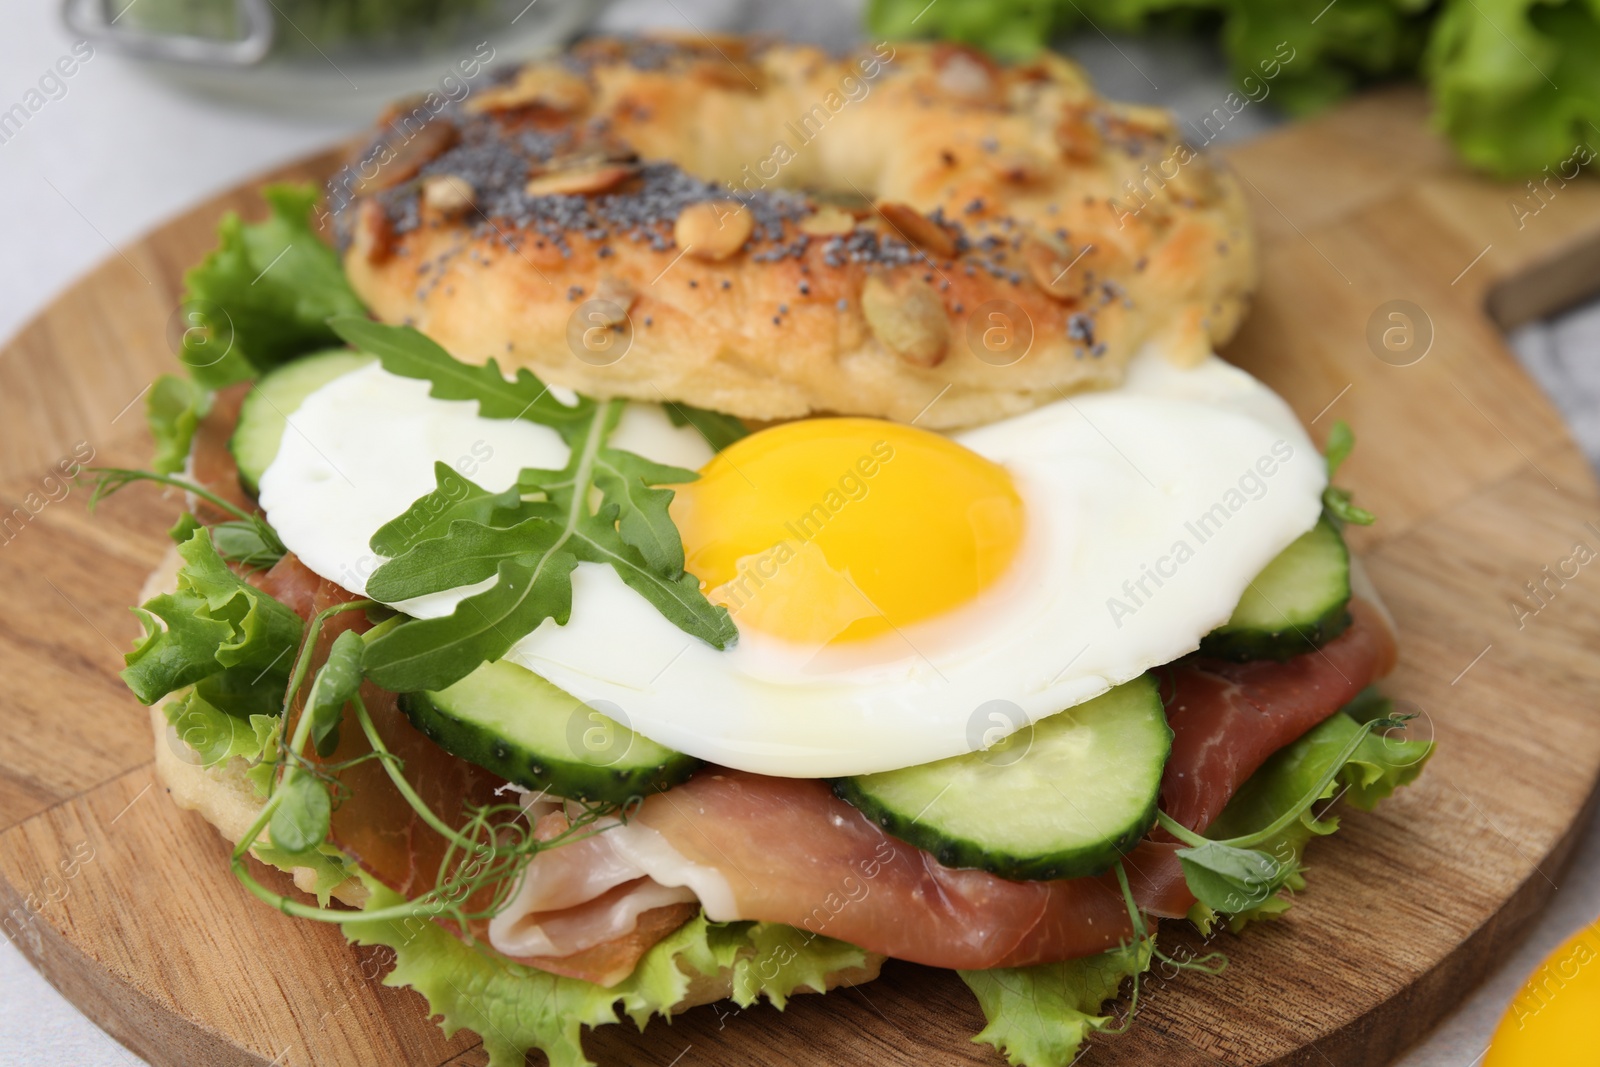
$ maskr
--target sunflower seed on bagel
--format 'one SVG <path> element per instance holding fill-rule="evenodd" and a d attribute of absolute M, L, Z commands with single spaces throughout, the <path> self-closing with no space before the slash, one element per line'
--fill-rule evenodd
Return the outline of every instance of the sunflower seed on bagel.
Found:
<path fill-rule="evenodd" d="M 356 289 L 382 320 L 415 324 L 463 360 L 495 359 L 595 396 L 678 401 L 762 421 L 825 412 L 889 417 L 935 428 L 980 424 L 1027 410 L 1075 390 L 1116 384 L 1133 353 L 1150 342 L 1186 360 L 1229 337 L 1239 322 L 1255 281 L 1255 253 L 1239 189 L 1223 168 L 1188 148 L 1165 112 L 1098 99 L 1076 66 L 1052 54 L 1011 66 L 959 45 L 892 42 L 833 57 L 815 48 L 753 39 L 588 39 L 565 53 L 512 71 L 434 116 L 419 132 L 404 120 L 386 123 L 358 159 L 393 158 L 372 177 L 331 189 L 347 270 Z M 573 349 L 572 317 L 601 294 L 624 315 L 631 342 L 621 357 L 600 359 Z"/>

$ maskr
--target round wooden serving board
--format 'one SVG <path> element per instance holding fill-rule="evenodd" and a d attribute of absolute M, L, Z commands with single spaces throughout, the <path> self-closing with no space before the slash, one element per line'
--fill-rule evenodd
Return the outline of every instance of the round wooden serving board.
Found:
<path fill-rule="evenodd" d="M 1230 153 L 1256 209 L 1265 279 L 1255 312 L 1227 354 L 1286 396 L 1320 441 L 1336 418 L 1349 421 L 1361 442 L 1342 479 L 1381 520 L 1354 540 L 1404 631 L 1402 666 L 1385 688 L 1412 703 L 1440 749 L 1420 782 L 1310 849 L 1310 888 L 1285 920 L 1217 939 L 1233 962 L 1225 976 L 1153 980 L 1132 1034 L 1095 1044 L 1084 1064 L 1385 1064 L 1425 1031 L 1500 960 L 1551 893 L 1594 797 L 1600 766 L 1600 606 L 1586 572 L 1563 586 L 1548 578 L 1581 542 L 1600 550 L 1600 503 L 1591 473 L 1552 409 L 1506 351 L 1500 329 L 1581 297 L 1600 274 L 1600 185 L 1568 184 L 1518 230 L 1510 190 L 1463 174 L 1425 126 L 1425 102 L 1405 92 L 1374 95 Z M 90 447 L 101 465 L 140 465 L 148 459 L 140 390 L 173 363 L 164 325 L 180 298 L 181 272 L 208 251 L 222 210 L 262 211 L 251 185 L 198 207 L 112 258 L 60 297 L 0 353 L 0 499 L 26 506 L 0 537 L 0 709 L 0 921 L 48 979 L 121 1041 L 156 1064 L 470 1064 L 484 1060 L 475 1035 L 441 1036 L 417 995 L 380 986 L 374 957 L 348 948 L 337 930 L 291 920 L 253 901 L 229 878 L 223 841 L 197 816 L 176 810 L 153 784 L 149 720 L 115 675 L 137 626 L 127 610 L 163 547 L 174 504 L 135 488 L 87 516 L 83 491 L 46 477 L 55 462 Z M 999 1064 L 999 1057 L 968 1039 L 982 1026 L 976 1004 L 954 975 L 894 964 L 871 986 L 737 1014 L 704 1007 L 640 1035 L 627 1022 L 591 1036 L 591 1054 L 607 1064 Z M 1418 363 L 1378 359 L 1366 339 L 1373 312 L 1392 300 L 1410 301 L 1419 338 L 1431 320 L 1432 346 Z M 1547 582 L 1547 607 L 1520 620 L 1513 608 L 1528 581 Z M 311 160 L 276 177 L 313 178 L 328 172 L 332 156 Z"/>

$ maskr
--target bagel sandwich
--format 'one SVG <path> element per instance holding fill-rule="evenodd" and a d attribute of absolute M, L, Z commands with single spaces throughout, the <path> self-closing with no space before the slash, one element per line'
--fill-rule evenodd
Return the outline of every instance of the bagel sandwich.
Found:
<path fill-rule="evenodd" d="M 583 1028 L 714 1004 L 718 1013 L 871 981 L 893 959 L 955 972 L 974 994 L 976 1038 L 1015 1065 L 1065 1067 L 1091 1037 L 1125 1029 L 1150 968 L 1217 972 L 1219 959 L 1162 947 L 1157 923 L 1186 920 L 1211 937 L 1282 913 L 1302 888 L 1305 845 L 1334 828 L 1327 797 L 1367 810 L 1418 775 L 1431 752 L 1375 688 L 1398 658 L 1394 624 L 1344 542 L 1346 525 L 1373 521 L 1332 478 L 1354 440 L 1338 423 L 1320 451 L 1281 397 L 1211 353 L 1242 316 L 1255 262 L 1236 187 L 1210 160 L 1184 153 L 1166 116 L 1096 99 L 1075 67 L 1054 56 L 1011 67 L 967 49 L 889 42 L 839 57 L 776 42 L 590 39 L 444 108 L 399 105 L 325 190 L 269 186 L 264 221 L 223 220 L 218 248 L 185 277 L 198 327 L 146 402 L 156 449 L 150 470 L 103 470 L 97 497 L 139 481 L 184 491 L 171 552 L 144 589 L 123 679 L 152 717 L 159 773 L 176 805 L 200 813 L 234 844 L 230 869 L 249 896 L 393 953 L 386 983 L 417 988 L 446 1031 L 475 1030 L 494 1064 L 584 1065 Z M 1179 170 L 1132 200 L 1126 186 L 1183 154 Z M 319 243 L 311 218 L 323 202 L 339 246 Z"/>
<path fill-rule="evenodd" d="M 411 110 L 402 102 L 337 181 L 348 277 L 365 302 L 383 321 L 411 323 L 466 361 L 495 360 L 592 395 L 676 402 L 764 421 L 824 413 L 892 418 L 940 430 L 994 422 L 1081 389 L 1114 385 L 1137 350 L 1152 340 L 1180 359 L 1199 362 L 1237 328 L 1256 277 L 1254 247 L 1238 185 L 1217 161 L 1190 153 L 1169 113 L 1100 100 L 1076 65 L 1048 53 L 1029 63 L 1003 67 L 982 53 L 952 45 L 894 41 L 835 58 L 814 47 L 697 37 L 688 40 L 588 40 L 562 56 L 530 64 L 421 130 L 366 180 L 362 161 L 385 157 Z"/>

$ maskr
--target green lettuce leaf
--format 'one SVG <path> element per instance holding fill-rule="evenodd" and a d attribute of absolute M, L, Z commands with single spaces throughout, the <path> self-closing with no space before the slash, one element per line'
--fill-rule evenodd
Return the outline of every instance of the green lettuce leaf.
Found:
<path fill-rule="evenodd" d="M 256 377 L 259 373 L 313 350 L 339 345 L 339 338 L 326 323 L 334 315 L 365 315 L 365 308 L 348 283 L 337 253 L 318 238 L 309 221 L 319 194 L 315 186 L 273 185 L 262 190 L 271 212 L 263 222 L 247 224 L 232 212 L 219 223 L 219 246 L 185 275 L 187 324 L 180 357 L 200 386 L 215 388 Z"/>
<path fill-rule="evenodd" d="M 1440 7 L 1423 64 L 1436 107 L 1435 120 L 1468 163 L 1505 177 L 1530 175 L 1548 166 L 1557 179 L 1519 198 L 1527 212 L 1535 212 L 1594 156 L 1593 146 L 1600 145 L 1600 64 L 1600 6 L 1580 0 L 1445 0 Z M 1522 213 L 1512 207 L 1512 214 L 1521 227 Z M 1573 158 L 1578 145 L 1590 150 Z"/>
<path fill-rule="evenodd" d="M 1390 702 L 1371 691 L 1269 759 L 1241 788 L 1205 834 L 1216 839 L 1243 836 L 1268 825 L 1314 786 L 1363 722 L 1390 713 Z M 1433 741 L 1402 737 L 1397 733 L 1374 733 L 1365 738 L 1322 796 L 1336 798 L 1368 812 L 1397 789 L 1415 780 L 1433 753 Z M 1257 847 L 1291 870 L 1285 886 L 1290 894 L 1306 888 L 1301 862 L 1306 844 L 1313 838 L 1333 833 L 1340 823 L 1336 815 L 1318 816 L 1314 808 L 1278 837 Z M 1288 910 L 1293 900 L 1281 893 L 1257 906 L 1230 916 L 1230 927 L 1237 931 L 1252 921 L 1274 917 Z M 1190 918 L 1206 930 L 1216 921 L 1216 914 L 1201 904 Z"/>
<path fill-rule="evenodd" d="M 184 469 L 199 421 L 209 404 L 210 394 L 189 379 L 164 373 L 153 384 L 146 398 L 146 418 L 155 447 L 150 468 L 157 473 L 172 474 Z"/>
<path fill-rule="evenodd" d="M 236 756 L 250 765 L 244 776 L 254 785 L 257 795 L 266 798 L 276 766 L 281 719 L 278 715 L 254 715 L 244 718 L 224 711 L 211 704 L 192 689 L 167 701 L 162 709 L 169 723 L 182 741 L 197 753 L 200 765 L 208 768 L 220 766 Z"/>
<path fill-rule="evenodd" d="M 266 798 L 269 794 L 277 774 L 284 718 L 279 714 L 271 716 L 259 716 L 251 718 L 251 725 L 257 736 L 258 752 L 245 776 L 255 787 L 257 795 Z"/>
<path fill-rule="evenodd" d="M 277 741 L 282 720 L 275 716 L 255 715 L 246 720 L 212 706 L 192 690 L 168 700 L 161 708 L 179 738 L 195 752 L 200 767 L 218 767 L 237 757 L 250 766 L 245 775 L 263 800 L 268 796 L 270 779 L 276 768 Z M 352 876 L 352 865 L 334 845 L 327 845 L 296 853 L 276 847 L 260 839 L 251 851 L 258 859 L 288 873 L 297 868 L 310 868 L 315 876 L 311 890 L 322 907 L 330 905 L 332 890 Z"/>
<path fill-rule="evenodd" d="M 789 998 L 801 989 L 824 990 L 827 974 L 864 965 L 865 953 L 854 946 L 783 924 L 746 922 L 727 924 L 722 933 L 737 949 L 732 985 L 734 1002 L 741 1008 L 748 1007 L 764 996 L 780 1011 L 786 1006 Z"/>
<path fill-rule="evenodd" d="M 270 779 L 276 768 L 277 741 L 282 721 L 276 716 L 253 715 L 247 721 L 210 705 L 192 690 L 165 702 L 162 710 L 179 739 L 195 751 L 200 766 L 217 767 L 236 757 L 253 766 L 245 774 L 261 798 L 267 798 Z M 316 876 L 311 890 L 324 908 L 330 903 L 332 890 L 353 875 L 350 863 L 334 845 L 326 845 L 298 853 L 277 848 L 260 839 L 251 851 L 259 859 L 288 873 L 297 868 L 310 868 Z"/>
<path fill-rule="evenodd" d="M 235 667 L 258 672 L 250 687 L 286 684 L 293 651 L 299 644 L 303 622 L 291 609 L 236 576 L 216 551 L 208 531 L 199 528 L 177 550 L 185 563 L 178 573 L 176 592 L 153 597 L 135 610 L 146 632 L 126 658 L 122 678 L 142 703 L 149 705 L 174 691 Z"/>
<path fill-rule="evenodd" d="M 1154 941 L 1148 939 L 1091 957 L 1029 967 L 957 972 L 977 997 L 988 1024 L 973 1040 L 993 1046 L 1015 1067 L 1067 1067 L 1076 1060 L 1083 1042 L 1093 1033 L 1107 1029 L 1112 1023 L 1111 1017 L 1100 1013 L 1105 1002 L 1116 999 L 1124 979 L 1132 979 L 1148 969 Z"/>
<path fill-rule="evenodd" d="M 191 690 L 166 702 L 161 709 L 180 740 L 196 752 L 200 766 L 211 767 L 220 765 L 235 757 L 251 762 L 261 759 L 264 743 L 273 720 L 267 716 L 238 717 L 219 709 Z"/>
<path fill-rule="evenodd" d="M 1274 0 L 942 0 L 931 6 L 924 0 L 871 0 L 867 20 L 875 32 L 886 37 L 933 35 L 975 44 L 1005 56 L 1027 57 L 1067 32 L 1178 33 L 1216 35 L 1244 99 L 1267 100 L 1298 114 L 1325 107 L 1364 83 L 1415 69 L 1424 50 L 1433 0 L 1342 0 L 1319 14 Z M 1220 131 L 1207 124 L 1194 135 L 1202 141 Z"/>
<path fill-rule="evenodd" d="M 936 36 L 975 44 L 1003 57 L 1029 57 L 1078 20 L 1068 5 L 1058 0 L 944 0 L 930 5 L 924 0 L 869 0 L 866 20 L 871 31 L 879 37 L 890 39 L 924 36 Z"/>
<path fill-rule="evenodd" d="M 256 715 L 275 716 L 281 713 L 283 697 L 287 679 L 286 675 L 277 671 L 264 672 L 253 666 L 226 669 L 202 678 L 194 684 L 193 692 L 213 707 L 228 715 L 247 721 Z"/>
<path fill-rule="evenodd" d="M 742 1005 L 764 995 L 780 1007 L 799 986 L 819 982 L 826 971 L 865 963 L 861 950 L 775 924 L 753 923 L 713 924 L 698 916 L 649 950 L 631 976 L 610 989 L 512 963 L 465 944 L 437 924 L 422 920 L 370 922 L 357 919 L 343 924 L 346 937 L 356 944 L 388 947 L 395 953 L 395 965 L 384 984 L 413 987 L 425 997 L 447 1036 L 465 1027 L 481 1035 L 492 1067 L 521 1067 L 529 1050 L 543 1051 L 551 1067 L 594 1067 L 581 1046 L 582 1029 L 618 1022 L 620 1010 L 642 1029 L 654 1015 L 664 1015 L 687 994 L 691 974 L 711 975 L 738 963 L 735 983 Z M 371 893 L 367 910 L 401 904 L 401 897 L 363 875 Z"/>
<path fill-rule="evenodd" d="M 1244 98 L 1304 114 L 1328 106 L 1363 85 L 1400 76 L 1422 76 L 1430 89 L 1435 121 L 1467 163 L 1502 177 L 1536 176 L 1540 186 L 1510 204 L 1518 224 L 1594 159 L 1600 136 L 1600 5 L 1590 0 L 1347 0 L 1305 7 L 1276 0 L 938 0 L 870 0 L 866 21 L 880 37 L 934 36 L 969 42 L 1006 56 L 1029 56 L 1070 30 L 1093 38 L 1098 32 L 1215 34 Z M 1214 136 L 1221 127 L 1205 118 L 1191 131 L 1199 142 Z"/>
<path fill-rule="evenodd" d="M 251 850 L 258 859 L 289 874 L 297 868 L 308 868 L 315 874 L 311 890 L 321 907 L 328 907 L 332 898 L 332 891 L 352 877 L 357 868 L 334 845 L 325 844 L 316 849 L 300 852 L 284 851 L 260 839 Z"/>

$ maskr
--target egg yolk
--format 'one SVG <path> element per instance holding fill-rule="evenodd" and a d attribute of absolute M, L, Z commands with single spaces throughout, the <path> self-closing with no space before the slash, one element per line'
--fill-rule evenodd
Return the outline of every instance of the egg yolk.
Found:
<path fill-rule="evenodd" d="M 710 599 L 729 608 L 736 625 L 795 642 L 818 645 L 867 639 L 937 616 L 971 601 L 1007 571 L 1017 553 L 1024 529 L 1023 502 L 1005 469 L 938 434 L 903 425 L 865 418 L 823 418 L 784 423 L 744 438 L 717 455 L 701 471 L 699 480 L 679 487 L 670 512 L 684 540 L 687 569 L 701 580 Z"/>

